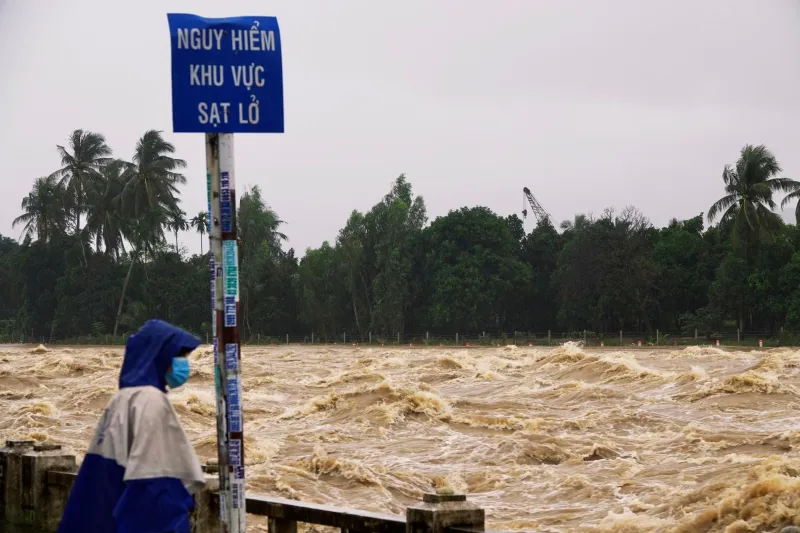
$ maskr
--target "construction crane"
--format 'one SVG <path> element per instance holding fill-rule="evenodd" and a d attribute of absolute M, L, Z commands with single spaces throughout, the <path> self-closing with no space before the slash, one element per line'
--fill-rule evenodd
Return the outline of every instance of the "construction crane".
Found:
<path fill-rule="evenodd" d="M 530 207 L 538 222 L 544 222 L 551 219 L 549 214 L 539 203 L 534 197 L 528 187 L 524 187 L 523 190 L 524 195 L 523 202 L 523 211 L 522 209 L 523 218 L 527 218 L 527 211 L 525 203 L 526 199 Z"/>

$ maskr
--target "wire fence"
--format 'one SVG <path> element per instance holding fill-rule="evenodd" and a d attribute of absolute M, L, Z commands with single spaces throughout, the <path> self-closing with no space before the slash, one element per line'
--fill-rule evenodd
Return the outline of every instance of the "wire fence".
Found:
<path fill-rule="evenodd" d="M 325 337 L 316 334 L 298 335 L 252 335 L 242 344 L 259 345 L 318 344 L 341 345 L 364 345 L 383 346 L 390 345 L 435 346 L 558 346 L 568 342 L 578 342 L 587 347 L 689 346 L 761 346 L 765 347 L 800 346 L 800 332 L 776 331 L 724 332 L 706 336 L 698 334 L 686 335 L 680 332 L 663 332 L 656 330 L 652 332 L 633 332 L 599 333 L 586 331 L 576 332 L 519 332 L 500 334 L 435 334 L 430 332 L 413 334 L 398 334 L 381 336 L 373 334 L 355 335 L 344 333 L 340 335 Z"/>
<path fill-rule="evenodd" d="M 741 346 L 760 347 L 800 346 L 800 331 L 729 331 L 707 335 L 695 333 L 690 335 L 680 332 L 664 332 L 657 330 L 650 332 L 615 332 L 599 333 L 588 331 L 573 332 L 528 332 L 464 334 L 414 333 L 382 335 L 373 333 L 355 334 L 344 332 L 335 335 L 307 334 L 255 334 L 243 336 L 242 345 L 304 345 L 433 346 L 558 346 L 568 342 L 578 342 L 587 347 L 718 346 L 722 347 Z M 124 346 L 128 336 L 97 335 L 63 338 L 52 338 L 11 333 L 0 335 L 0 344 L 39 344 Z M 208 344 L 212 340 L 207 333 L 195 334 Z"/>

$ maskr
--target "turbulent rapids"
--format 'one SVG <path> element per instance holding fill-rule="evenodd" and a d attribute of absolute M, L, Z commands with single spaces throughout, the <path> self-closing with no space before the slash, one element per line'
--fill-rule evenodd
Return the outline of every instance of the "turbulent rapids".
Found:
<path fill-rule="evenodd" d="M 800 459 L 794 451 L 800 444 L 798 352 L 790 350 L 728 352 L 716 349 L 598 351 L 569 344 L 555 349 L 528 348 L 406 349 L 338 347 L 261 347 L 244 349 L 243 358 L 247 477 L 250 491 L 309 501 L 396 513 L 431 489 L 445 487 L 464 492 L 486 509 L 489 528 L 552 532 L 714 532 L 737 533 L 767 531 L 800 520 Z M 81 454 L 103 408 L 115 389 L 122 350 L 97 348 L 55 348 L 47 350 L 0 347 L 0 437 L 57 441 Z M 192 355 L 193 372 L 188 385 L 169 396 L 202 460 L 216 458 L 213 355 L 203 347 Z M 251 530 L 262 531 L 264 523 L 253 519 Z"/>

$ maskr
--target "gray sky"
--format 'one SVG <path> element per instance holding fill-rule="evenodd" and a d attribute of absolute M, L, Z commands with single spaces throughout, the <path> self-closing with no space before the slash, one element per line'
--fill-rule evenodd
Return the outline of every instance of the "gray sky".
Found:
<path fill-rule="evenodd" d="M 236 139 L 236 186 L 260 184 L 268 201 L 286 223 L 283 229 L 298 252 L 334 239 L 352 209 L 369 210 L 403 171 L 426 201 L 430 219 L 462 206 L 485 205 L 502 215 L 521 212 L 523 186 L 528 186 L 556 221 L 614 206 L 636 205 L 657 225 L 703 212 L 722 194 L 721 172 L 745 143 L 765 144 L 775 152 L 787 175 L 800 180 L 800 4 L 795 0 L 505 0 L 489 1 L 259 0 L 175 0 L 128 2 L 109 0 L 0 0 L 0 161 L 3 165 L 0 233 L 17 238 L 10 225 L 34 179 L 58 168 L 56 147 L 76 128 L 102 132 L 118 157 L 130 159 L 137 138 L 148 128 L 162 129 L 188 164 L 182 207 L 192 216 L 206 205 L 203 135 L 171 133 L 170 48 L 166 12 L 187 12 L 209 17 L 277 15 L 282 32 L 286 128 L 285 135 L 239 135 Z M 188 233 L 181 240 L 193 251 L 199 251 L 199 235 Z"/>

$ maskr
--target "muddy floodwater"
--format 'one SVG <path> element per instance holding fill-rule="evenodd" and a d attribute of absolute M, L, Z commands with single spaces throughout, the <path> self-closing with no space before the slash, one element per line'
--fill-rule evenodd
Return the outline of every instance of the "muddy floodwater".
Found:
<path fill-rule="evenodd" d="M 781 349 L 766 351 L 724 351 L 717 348 L 592 350 L 571 344 L 556 348 L 465 348 L 252 347 L 242 353 L 248 490 L 288 498 L 396 513 L 434 488 L 450 487 L 486 508 L 489 528 L 546 532 L 760 532 L 800 521 L 800 416 L 800 351 Z M 0 437 L 58 441 L 81 455 L 103 408 L 115 390 L 122 349 L 55 347 L 46 351 L 9 346 L 0 348 Z M 212 352 L 204 347 L 192 354 L 192 374 L 188 385 L 169 395 L 202 461 L 216 457 Z M 262 520 L 252 520 L 252 531 L 266 530 Z"/>

